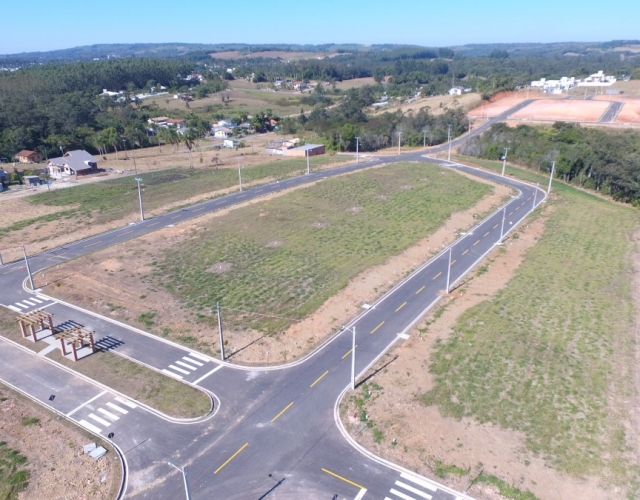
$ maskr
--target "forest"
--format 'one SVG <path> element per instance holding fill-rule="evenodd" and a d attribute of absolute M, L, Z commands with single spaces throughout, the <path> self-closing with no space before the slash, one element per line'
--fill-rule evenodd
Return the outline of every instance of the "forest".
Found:
<path fill-rule="evenodd" d="M 611 196 L 613 199 L 640 207 L 640 135 L 635 131 L 606 130 L 587 127 L 561 122 L 557 122 L 550 126 L 538 126 L 520 125 L 514 128 L 503 124 L 494 124 L 488 132 L 465 143 L 459 150 L 461 154 L 494 160 L 502 158 L 507 147 L 508 161 L 547 173 L 555 162 L 555 177 L 587 189 Z"/>

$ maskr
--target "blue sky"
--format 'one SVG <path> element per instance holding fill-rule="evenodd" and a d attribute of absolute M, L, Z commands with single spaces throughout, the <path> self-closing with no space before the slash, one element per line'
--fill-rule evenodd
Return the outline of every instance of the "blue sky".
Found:
<path fill-rule="evenodd" d="M 473 43 L 583 41 L 602 41 L 640 38 L 640 30 L 637 23 L 640 7 L 637 0 L 613 0 L 606 2 L 542 0 L 531 2 L 496 0 L 460 0 L 454 1 L 406 0 L 397 2 L 376 0 L 273 1 L 255 0 L 234 1 L 198 0 L 177 1 L 161 0 L 110 0 L 102 2 L 87 0 L 4 0 L 2 7 L 3 26 L 0 35 L 0 54 L 49 50 L 101 43 L 172 42 L 213 43 L 231 42 L 256 44 L 263 43 L 406 43 L 430 46 L 449 46 Z"/>

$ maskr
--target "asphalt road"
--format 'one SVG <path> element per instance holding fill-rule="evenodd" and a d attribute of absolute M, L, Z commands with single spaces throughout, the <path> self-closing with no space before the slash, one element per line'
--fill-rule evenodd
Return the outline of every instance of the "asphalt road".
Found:
<path fill-rule="evenodd" d="M 359 380 L 374 362 L 397 342 L 403 342 L 407 331 L 441 296 L 448 282 L 453 286 L 545 197 L 543 190 L 470 167 L 453 164 L 449 167 L 516 188 L 520 194 L 407 278 L 305 359 L 282 367 L 263 369 L 234 367 L 112 321 L 23 289 L 26 274 L 23 262 L 0 266 L 0 302 L 19 311 L 42 307 L 55 314 L 56 324 L 70 320 L 94 329 L 101 342 L 119 353 L 215 394 L 215 412 L 202 419 L 188 422 L 169 419 L 102 386 L 73 376 L 69 372 L 7 342 L 0 342 L 0 358 L 4 363 L 0 379 L 103 437 L 113 431 L 112 441 L 121 452 L 127 466 L 126 496 L 133 498 L 173 499 L 185 496 L 182 475 L 165 462 L 170 459 L 178 466 L 187 465 L 191 498 L 311 498 L 424 498 L 447 499 L 468 497 L 394 467 L 358 448 L 345 434 L 337 415 L 337 402 L 350 386 L 353 328 L 356 332 L 355 370 Z M 426 160 L 417 153 L 375 160 L 265 185 L 207 202 L 44 253 L 29 259 L 37 283 L 37 272 L 52 265 L 215 210 L 293 186 L 384 162 Z"/>

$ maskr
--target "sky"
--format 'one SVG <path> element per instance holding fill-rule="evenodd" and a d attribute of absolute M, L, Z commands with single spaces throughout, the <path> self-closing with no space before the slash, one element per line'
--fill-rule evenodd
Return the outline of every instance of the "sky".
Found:
<path fill-rule="evenodd" d="M 378 44 L 386 43 L 411 44 L 434 47 L 481 43 L 586 41 L 593 42 L 621 39 L 640 39 L 640 29 L 637 22 L 640 12 L 639 0 L 611 0 L 607 2 L 540 0 L 533 2 L 494 0 L 459 0 L 452 2 L 425 0 L 402 0 L 398 2 L 377 0 L 268 1 L 260 0 L 226 1 L 212 0 L 110 0 L 102 2 L 83 0 L 3 0 L 1 9 L 3 21 L 0 31 L 0 54 L 53 50 L 101 43 L 246 43 L 250 44 L 287 43 L 303 44 L 340 43 Z"/>

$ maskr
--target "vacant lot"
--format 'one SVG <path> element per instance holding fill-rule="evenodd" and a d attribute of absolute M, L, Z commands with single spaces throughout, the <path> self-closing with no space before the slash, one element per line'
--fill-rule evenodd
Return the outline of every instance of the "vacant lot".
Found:
<path fill-rule="evenodd" d="M 137 186 L 132 176 L 122 176 L 114 179 L 40 193 L 27 198 L 5 200 L 2 205 L 9 224 L 0 229 L 0 251 L 5 262 L 21 257 L 21 243 L 27 244 L 30 253 L 57 246 L 137 220 L 139 212 Z M 238 168 L 195 169 L 173 169 L 143 173 L 139 175 L 143 180 L 143 195 L 146 215 L 150 216 L 227 193 L 230 189 L 234 189 L 238 182 Z M 268 162 L 243 168 L 242 175 L 244 184 L 248 186 L 272 181 L 300 174 L 306 169 L 306 159 L 274 159 Z M 317 169 L 323 166 L 343 162 L 343 158 L 332 156 L 318 156 L 310 159 L 311 169 Z"/>
<path fill-rule="evenodd" d="M 420 164 L 401 164 L 324 181 L 278 198 L 230 211 L 225 216 L 208 216 L 183 227 L 169 228 L 119 247 L 94 254 L 46 273 L 47 293 L 56 294 L 126 321 L 133 321 L 145 311 L 153 314 L 152 325 L 141 326 L 189 345 L 213 352 L 217 349 L 214 315 L 209 312 L 218 300 L 222 303 L 230 354 L 265 336 L 273 340 L 290 325 L 309 315 L 362 271 L 400 253 L 435 230 L 453 213 L 471 206 L 484 195 L 491 191 L 491 187 L 431 166 Z M 286 349 L 271 351 L 262 362 L 286 359 Z M 298 355 L 310 347 L 305 340 L 291 351 Z M 323 330 L 319 332 L 304 332 L 305 339 L 330 334 Z"/>
<path fill-rule="evenodd" d="M 509 257 L 532 232 L 540 234 L 539 221 L 529 223 L 478 272 L 478 283 L 471 283 L 413 333 L 411 344 L 397 352 L 401 356 L 383 373 L 369 381 L 370 402 L 360 393 L 350 404 L 364 406 L 379 433 L 370 432 L 366 438 L 372 446 L 378 437 L 380 453 L 436 475 L 463 487 L 482 470 L 545 499 L 566 498 L 636 498 L 639 481 L 638 456 L 635 317 L 637 296 L 633 296 L 635 237 L 639 227 L 636 210 L 554 183 L 555 194 L 542 215 L 546 229 L 535 246 L 532 240 L 519 268 L 497 288 L 490 283 L 510 268 Z M 427 420 L 431 438 L 417 443 L 413 436 L 420 433 Z M 506 172 L 543 182 L 535 173 L 510 169 Z M 407 386 L 399 391 L 371 390 L 372 382 L 380 387 Z M 477 305 L 465 311 L 457 302 L 467 303 L 475 295 Z M 498 170 L 500 163 L 479 162 Z"/>
<path fill-rule="evenodd" d="M 606 102 L 586 100 L 554 100 L 540 99 L 530 104 L 526 107 L 510 116 L 510 119 L 517 120 L 548 121 L 566 121 L 589 122 L 597 122 L 609 106 L 610 103 Z"/>
<path fill-rule="evenodd" d="M 374 114 L 379 114 L 390 111 L 394 112 L 400 109 L 403 113 L 416 112 L 424 108 L 429 108 L 430 114 L 437 115 L 444 113 L 447 109 L 460 107 L 466 110 L 474 108 L 481 102 L 481 98 L 479 94 L 475 93 L 469 93 L 461 96 L 453 96 L 447 95 L 422 98 L 416 100 L 410 103 L 404 103 L 397 105 L 392 102 L 388 107 L 382 108 L 374 112 Z"/>

